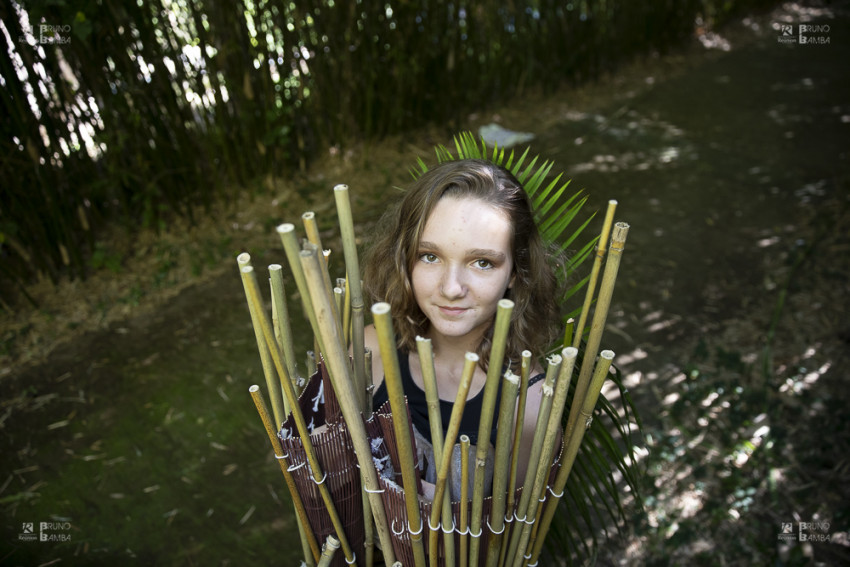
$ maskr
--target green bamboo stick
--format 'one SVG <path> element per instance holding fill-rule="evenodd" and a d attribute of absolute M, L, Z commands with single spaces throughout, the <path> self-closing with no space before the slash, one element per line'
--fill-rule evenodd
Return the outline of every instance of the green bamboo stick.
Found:
<path fill-rule="evenodd" d="M 499 389 L 499 378 L 504 358 L 506 340 L 514 304 L 510 299 L 500 299 L 497 305 L 497 311 L 486 382 L 484 388 L 482 402 L 482 411 L 477 438 L 471 521 L 470 565 L 477 567 L 480 547 L 480 535 L 482 531 L 485 468 L 494 413 L 495 400 Z"/>
<path fill-rule="evenodd" d="M 350 369 L 347 349 L 343 346 L 335 316 L 331 299 L 323 290 L 322 285 L 321 263 L 315 250 L 305 250 L 299 254 L 304 270 L 307 282 L 316 292 L 310 295 L 317 322 L 314 331 L 323 344 L 324 360 L 346 424 L 349 430 L 356 457 L 360 468 L 362 483 L 369 497 L 373 517 L 386 564 L 391 564 L 395 561 L 386 514 L 380 496 L 380 486 L 371 455 L 371 449 L 350 376 Z"/>
<path fill-rule="evenodd" d="M 279 235 L 286 254 L 291 271 L 295 280 L 297 289 L 301 298 L 301 301 L 304 312 L 313 330 L 317 327 L 310 297 L 310 290 L 307 285 L 300 260 L 300 253 L 301 249 L 298 243 L 295 231 L 295 226 L 290 223 L 284 223 L 275 228 Z M 308 378 L 314 372 L 308 372 Z"/>
<path fill-rule="evenodd" d="M 616 280 L 621 258 L 629 228 L 628 224 L 621 222 L 616 223 L 612 232 L 611 244 L 595 309 L 580 371 L 575 390 L 574 399 L 581 400 L 585 398 L 594 362 L 596 358 L 604 329 Z M 570 436 L 577 423 L 579 406 L 573 403 L 567 423 L 566 436 Z"/>
<path fill-rule="evenodd" d="M 443 449 L 443 454 L 449 454 L 453 449 L 459 430 L 462 416 L 474 372 L 480 358 L 476 353 L 467 352 L 465 356 L 465 361 L 457 394 L 446 432 Z M 442 462 L 437 475 L 437 480 L 429 523 L 433 525 L 438 521 L 442 513 L 442 504 L 446 488 L 451 459 L 446 457 Z M 438 532 L 432 531 L 429 535 L 429 547 L 434 547 Z M 433 554 L 430 558 L 430 567 L 437 567 L 439 558 Z M 468 485 L 468 478 L 464 480 Z"/>
<path fill-rule="evenodd" d="M 308 516 L 296 484 L 289 470 L 289 463 L 283 451 L 270 417 L 258 385 L 254 385 L 249 388 L 249 392 L 254 402 L 268 436 L 289 490 L 295 511 L 306 562 L 308 566 L 315 565 L 320 553 L 318 543 L 310 527 Z"/>
<path fill-rule="evenodd" d="M 288 400 L 298 433 L 302 443 L 312 473 L 313 479 L 316 483 L 347 560 L 353 561 L 354 556 L 345 535 L 342 523 L 326 484 L 321 465 L 317 458 L 306 422 L 298 404 L 297 395 L 287 374 L 279 351 L 275 348 L 269 348 L 276 369 L 280 378 L 280 383 Z M 248 301 L 255 311 L 260 314 L 259 321 L 266 344 L 274 347 L 275 341 L 270 322 L 266 314 L 262 309 L 259 286 L 252 266 L 246 266 L 241 269 L 243 283 Z M 321 477 L 321 481 L 316 478 Z"/>
<path fill-rule="evenodd" d="M 364 326 L 364 305 L 359 263 L 348 186 L 341 184 L 334 187 L 335 201 L 339 219 L 346 269 L 346 280 L 349 288 L 346 295 L 350 295 L 351 317 L 351 342 L 357 388 L 363 392 L 361 402 L 365 405 L 366 400 L 365 391 L 368 383 L 366 378 Z M 343 328 L 348 329 L 348 322 L 343 318 L 346 326 Z"/>
<path fill-rule="evenodd" d="M 542 397 L 538 413 L 527 470 L 524 478 L 523 489 L 515 514 L 514 522 L 517 522 L 513 527 L 505 564 L 515 566 L 517 554 L 522 555 L 519 545 L 522 530 L 519 522 L 528 522 L 527 512 L 532 494 L 531 488 L 543 448 L 543 442 L 551 411 L 554 393 L 554 383 L 562 362 L 562 357 L 556 354 L 550 356 L 545 380 L 542 389 Z"/>
<path fill-rule="evenodd" d="M 486 558 L 486 566 L 491 567 L 497 566 L 505 528 L 506 493 L 511 465 L 510 452 L 512 445 L 512 435 L 514 431 L 517 394 L 520 384 L 520 377 L 514 374 L 508 369 L 504 375 L 502 386 L 502 394 L 499 415 L 497 425 L 497 440 L 494 461 L 494 474 L 492 488 L 492 502 L 489 526 L 491 533 L 488 543 L 488 548 Z"/>
<path fill-rule="evenodd" d="M 428 410 L 432 445 L 434 453 L 435 469 L 439 470 L 443 458 L 451 459 L 451 452 L 447 456 L 442 454 L 444 439 L 440 401 L 433 359 L 433 352 L 430 339 L 417 336 L 416 341 Z M 444 565 L 455 565 L 455 554 L 453 530 L 443 537 L 444 555 Z M 451 493 L 447 490 L 444 494 L 443 511 L 441 521 L 443 529 L 447 526 L 454 526 L 451 504 Z M 438 546 L 429 547 L 430 556 L 438 555 Z M 428 528 L 433 530 L 432 525 Z"/>
<path fill-rule="evenodd" d="M 302 214 L 302 220 L 308 242 L 316 247 L 320 256 L 325 260 L 323 267 L 323 282 L 326 293 L 331 297 L 333 293 L 333 288 L 327 268 L 329 261 L 329 256 L 330 250 L 326 251 L 323 246 L 320 235 L 315 213 L 311 211 L 309 211 Z M 307 245 L 301 247 L 306 250 Z"/>
<path fill-rule="evenodd" d="M 264 339 L 260 321 L 262 314 L 262 306 L 260 306 L 261 312 L 257 313 L 253 304 L 249 302 L 249 310 L 260 356 L 261 363 L 272 407 L 275 423 L 279 428 L 288 412 L 281 391 L 281 386 L 276 375 L 268 345 Z M 237 263 L 241 270 L 245 267 L 251 267 L 250 255 L 242 252 L 237 258 Z M 243 287 L 246 281 L 243 273 Z"/>
<path fill-rule="evenodd" d="M 552 406 L 543 441 L 543 447 L 533 484 L 524 486 L 530 489 L 529 505 L 525 513 L 526 518 L 536 518 L 540 499 L 544 497 L 556 443 L 561 434 L 561 420 L 578 351 L 575 347 L 567 347 L 562 350 L 561 355 L 562 361 L 553 399 Z M 524 557 L 531 534 L 532 523 L 526 522 L 522 526 L 518 547 Z"/>
<path fill-rule="evenodd" d="M 546 503 L 539 524 L 535 541 L 531 544 L 530 564 L 536 563 L 540 554 L 557 506 L 562 496 L 579 448 L 585 432 L 590 427 L 593 411 L 604 381 L 607 376 L 615 353 L 610 350 L 603 350 L 599 356 L 599 360 L 595 369 L 592 380 L 585 399 L 580 402 L 581 406 L 580 413 L 585 420 L 584 427 L 577 428 L 574 434 L 567 438 L 567 444 L 561 464 L 552 487 L 552 500 Z"/>
<path fill-rule="evenodd" d="M 276 337 L 283 354 L 285 364 L 289 373 L 290 378 L 297 386 L 298 382 L 296 358 L 290 318 L 287 305 L 281 264 L 270 264 L 269 269 L 272 294 L 272 318 Z"/>
<path fill-rule="evenodd" d="M 508 546 L 503 542 L 509 542 L 514 518 L 516 483 L 518 473 L 519 455 L 523 432 L 523 428 L 527 398 L 527 393 L 530 376 L 532 360 L 532 353 L 528 350 L 524 350 L 521 354 L 520 390 L 517 405 L 517 413 L 511 459 L 510 477 L 508 482 L 505 520 L 506 524 L 498 563 L 500 567 L 504 565 Z"/>
<path fill-rule="evenodd" d="M 402 476 L 410 539 L 416 567 L 425 567 L 426 561 L 422 535 L 423 527 L 420 511 L 415 468 L 415 458 L 410 436 L 410 428 L 401 380 L 398 357 L 389 304 L 381 302 L 372 306 L 373 319 L 378 338 L 385 376 L 385 382 L 393 416 L 393 424 Z"/>
<path fill-rule="evenodd" d="M 461 482 L 460 501 L 459 524 L 460 539 L 459 544 L 460 567 L 467 567 L 468 563 L 468 525 L 469 497 L 469 460 L 470 438 L 466 435 L 461 435 L 460 440 L 461 462 Z"/>
<path fill-rule="evenodd" d="M 340 542 L 332 535 L 328 535 L 324 546 L 322 552 L 318 567 L 329 567 L 337 550 L 340 548 Z"/>
<path fill-rule="evenodd" d="M 609 200 L 607 209 L 599 239 L 597 242 L 596 252 L 591 272 L 590 278 L 587 285 L 585 297 L 579 320 L 575 328 L 575 332 L 572 347 L 579 348 L 584 331 L 584 327 L 589 313 L 596 287 L 599 272 L 605 255 L 612 223 L 617 204 L 617 200 Z"/>

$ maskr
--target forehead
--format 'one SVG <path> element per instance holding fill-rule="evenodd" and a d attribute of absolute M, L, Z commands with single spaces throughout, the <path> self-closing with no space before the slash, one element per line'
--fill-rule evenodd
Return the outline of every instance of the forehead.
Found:
<path fill-rule="evenodd" d="M 481 199 L 473 197 L 460 197 L 446 196 L 439 200 L 431 212 L 425 224 L 421 240 L 442 245 L 461 248 L 499 247 L 509 249 L 512 237 L 512 227 L 508 215 L 501 209 Z"/>

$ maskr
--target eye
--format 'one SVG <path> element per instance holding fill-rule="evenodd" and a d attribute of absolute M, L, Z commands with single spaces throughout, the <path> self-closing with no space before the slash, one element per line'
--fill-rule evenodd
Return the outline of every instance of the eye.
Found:
<path fill-rule="evenodd" d="M 437 262 L 438 259 L 436 255 L 432 253 L 424 253 L 420 254 L 420 260 L 424 262 L 425 263 L 433 263 Z"/>
<path fill-rule="evenodd" d="M 480 269 L 489 269 L 493 267 L 493 263 L 489 260 L 485 259 L 479 259 L 474 262 L 475 267 L 479 268 Z"/>

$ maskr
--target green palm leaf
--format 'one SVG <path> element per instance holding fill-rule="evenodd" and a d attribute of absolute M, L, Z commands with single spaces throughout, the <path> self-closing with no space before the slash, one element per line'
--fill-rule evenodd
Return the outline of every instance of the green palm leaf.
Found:
<path fill-rule="evenodd" d="M 620 533 L 627 514 L 620 493 L 627 489 L 617 483 L 617 474 L 640 507 L 639 478 L 632 425 L 633 420 L 640 436 L 641 424 L 618 369 L 613 367 L 612 381 L 618 388 L 624 411 L 623 417 L 604 395 L 600 396 L 595 414 L 604 419 L 594 419 L 585 437 L 565 491 L 565 496 L 546 543 L 551 553 L 573 558 L 580 553 L 586 557 L 595 557 L 598 549 L 597 533 L 601 530 L 608 537 L 608 528 L 612 523 Z M 546 160 L 540 166 L 536 155 L 526 164 L 529 154 L 528 148 L 519 156 L 494 146 L 490 151 L 483 139 L 479 140 L 470 132 L 463 132 L 454 137 L 455 153 L 441 144 L 435 148 L 438 163 L 460 159 L 486 159 L 509 170 L 523 185 L 530 198 L 543 239 L 563 251 L 570 249 L 585 235 L 585 229 L 596 213 L 591 214 L 577 226 L 573 228 L 588 199 L 581 191 L 565 196 L 570 180 L 562 182 L 563 172 L 547 182 L 554 164 Z M 577 275 L 584 262 L 592 257 L 598 237 L 587 236 L 587 241 L 570 257 L 563 271 L 568 280 Z M 586 286 L 589 275 L 569 286 L 559 301 L 561 305 Z M 429 169 L 420 158 L 411 173 L 416 178 Z M 564 317 L 577 317 L 581 307 Z M 567 404 L 571 404 L 574 383 Z M 580 368 L 581 353 L 575 367 Z"/>

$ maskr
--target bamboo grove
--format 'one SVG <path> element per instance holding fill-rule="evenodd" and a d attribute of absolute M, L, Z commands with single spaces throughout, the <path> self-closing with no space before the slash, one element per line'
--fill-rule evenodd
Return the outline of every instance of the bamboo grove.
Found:
<path fill-rule="evenodd" d="M 593 253 L 585 256 L 591 263 L 583 301 L 576 318 L 567 319 L 564 339 L 545 360 L 546 376 L 525 478 L 517 475 L 518 444 L 522 430 L 525 393 L 528 386 L 532 354 L 525 350 L 519 376 L 504 370 L 504 347 L 514 303 L 506 298 L 499 301 L 485 386 L 478 439 L 485 438 L 497 427 L 491 495 L 484 492 L 484 470 L 489 443 L 479 443 L 472 459 L 468 438 L 457 434 L 478 355 L 468 352 L 448 427 L 443 429 L 429 339 L 416 338 L 428 405 L 437 474 L 433 500 L 420 499 L 414 443 L 402 388 L 390 307 L 386 302 L 369 306 L 381 352 L 367 352 L 363 342 L 363 326 L 366 315 L 359 275 L 359 262 L 347 185 L 338 185 L 333 190 L 343 247 L 345 277 L 332 282 L 328 261 L 335 253 L 324 250 L 312 211 L 302 214 L 302 230 L 288 222 L 276 228 L 302 305 L 289 309 L 280 264 L 268 266 L 272 313 L 265 310 L 258 274 L 246 252 L 237 258 L 264 371 L 265 391 L 256 384 L 249 389 L 292 497 L 306 565 L 373 565 L 379 553 L 385 564 L 422 567 L 484 565 L 495 567 L 537 565 L 561 499 L 574 490 L 583 439 L 595 424 L 602 385 L 609 378 L 614 352 L 599 349 L 629 226 L 613 220 L 617 202 L 610 201 Z M 315 372 L 306 386 L 297 369 L 289 313 L 303 312 L 311 324 L 316 349 L 308 358 L 308 373 Z M 371 356 L 381 356 L 389 400 L 380 411 L 371 412 Z M 533 190 L 559 201 L 558 182 L 546 186 L 532 163 L 523 169 L 511 156 L 506 163 L 526 178 Z M 453 501 L 446 487 L 452 449 L 460 443 L 462 492 Z M 466 136 L 456 143 L 461 157 L 486 151 Z M 504 162 L 504 154 L 494 150 L 493 161 Z M 452 155 L 443 147 L 437 153 L 448 160 Z M 499 388 L 502 402 L 495 407 Z M 552 213 L 562 218 L 564 208 Z M 586 493 L 582 498 L 603 498 Z M 549 172 L 546 163 L 538 171 Z"/>
<path fill-rule="evenodd" d="M 104 222 L 160 227 L 176 214 L 191 218 L 237 187 L 258 187 L 264 179 L 290 175 L 322 150 L 357 139 L 404 131 L 426 123 L 440 123 L 456 130 L 467 113 L 534 89 L 548 89 L 598 76 L 630 56 L 667 49 L 692 33 L 697 18 L 708 26 L 724 20 L 733 10 L 768 3 L 764 0 L 731 3 L 720 0 L 637 2 L 578 0 L 564 3 L 551 0 L 452 2 L 445 0 L 367 3 L 332 0 L 166 0 L 114 2 L 100 0 L 36 2 L 18 0 L 0 4 L 0 144 L 0 259 L 4 295 L 14 287 L 26 294 L 24 284 L 37 275 L 50 279 L 84 277 L 92 265 L 91 253 Z"/>

